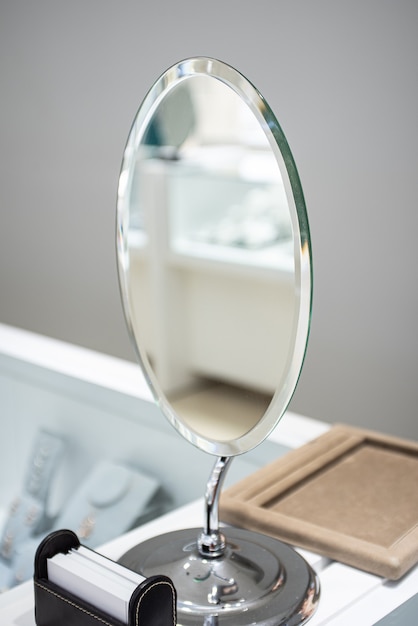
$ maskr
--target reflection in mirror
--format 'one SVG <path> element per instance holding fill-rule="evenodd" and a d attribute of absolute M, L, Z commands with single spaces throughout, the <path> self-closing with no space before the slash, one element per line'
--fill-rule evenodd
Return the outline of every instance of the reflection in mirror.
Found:
<path fill-rule="evenodd" d="M 140 350 L 140 357 L 175 412 L 174 422 L 197 436 L 196 444 L 203 439 L 226 443 L 238 440 L 255 427 L 266 413 L 276 390 L 286 386 L 299 318 L 299 277 L 294 258 L 294 228 L 289 207 L 289 186 L 283 175 L 267 124 L 260 122 L 253 107 L 225 81 L 211 75 L 195 73 L 184 78 L 180 77 L 132 131 L 126 151 L 119 192 L 124 220 L 123 266 L 131 329 Z M 275 407 L 275 422 L 286 407 Z"/>
<path fill-rule="evenodd" d="M 313 614 L 320 594 L 316 574 L 298 553 L 272 538 L 238 528 L 221 529 L 218 514 L 219 494 L 232 457 L 260 444 L 281 418 L 293 393 L 303 361 L 310 321 L 311 279 L 309 232 L 302 192 L 289 148 L 275 117 L 259 93 L 241 74 L 218 60 L 199 58 L 183 61 L 166 71 L 150 90 L 138 112 L 127 143 L 120 177 L 117 228 L 120 284 L 126 318 L 144 372 L 163 413 L 183 437 L 205 451 L 218 456 L 206 487 L 203 529 L 188 529 L 153 538 L 129 550 L 121 559 L 122 563 L 146 576 L 163 572 L 171 578 L 177 590 L 179 622 L 184 626 L 225 626 L 301 624 Z"/>

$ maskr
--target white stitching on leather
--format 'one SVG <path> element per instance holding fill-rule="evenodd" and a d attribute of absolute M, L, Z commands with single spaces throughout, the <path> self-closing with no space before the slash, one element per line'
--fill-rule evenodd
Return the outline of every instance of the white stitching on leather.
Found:
<path fill-rule="evenodd" d="M 53 591 L 36 581 L 35 580 L 35 585 L 67 603 L 72 606 L 99 621 L 107 626 L 113 626 L 112 624 L 106 621 L 83 608 L 61 595 Z M 144 593 L 140 598 L 136 608 L 136 626 L 139 626 L 139 615 L 140 605 L 143 599 L 147 593 L 157 585 L 167 585 L 171 588 L 172 592 L 173 618 L 173 626 L 176 626 L 175 613 L 175 590 L 172 584 L 167 581 L 160 581 L 151 585 Z"/>
<path fill-rule="evenodd" d="M 53 591 L 39 583 L 35 581 L 35 584 L 39 587 L 44 590 L 74 607 L 104 624 L 107 626 L 113 626 L 112 624 L 95 615 L 87 610 L 74 603 L 68 599 Z"/>
<path fill-rule="evenodd" d="M 173 626 L 176 626 L 176 622 L 175 615 L 176 614 L 175 607 L 175 590 L 173 586 L 170 582 L 166 581 L 160 581 L 155 583 L 154 583 L 148 588 L 140 598 L 138 604 L 136 608 L 136 626 L 139 626 L 140 622 L 139 621 L 139 615 L 140 605 L 143 599 L 147 593 L 157 585 L 167 585 L 171 588 L 172 592 L 173 618 Z"/>

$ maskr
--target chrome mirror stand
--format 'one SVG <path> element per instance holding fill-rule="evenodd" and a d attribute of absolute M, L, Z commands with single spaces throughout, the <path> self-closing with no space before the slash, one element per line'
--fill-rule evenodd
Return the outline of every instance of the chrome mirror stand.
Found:
<path fill-rule="evenodd" d="M 222 533 L 219 526 L 219 497 L 226 474 L 233 457 L 218 457 L 208 480 L 205 497 L 205 513 L 203 529 L 195 528 L 171 532 L 151 539 L 134 547 L 121 558 L 121 563 L 145 576 L 163 573 L 172 579 L 177 591 L 178 624 L 182 626 L 246 626 L 256 623 L 260 626 L 297 626 L 304 623 L 314 614 L 319 598 L 319 584 L 315 573 L 306 561 L 292 548 L 274 538 L 247 530 L 229 527 Z"/>
<path fill-rule="evenodd" d="M 233 457 L 219 457 L 215 463 L 208 481 L 206 489 L 205 498 L 204 524 L 202 532 L 198 536 L 197 543 L 198 549 L 201 556 L 207 558 L 217 558 L 224 555 L 226 547 L 226 543 L 225 536 L 220 532 L 219 525 L 219 499 L 223 483 L 228 469 Z"/>

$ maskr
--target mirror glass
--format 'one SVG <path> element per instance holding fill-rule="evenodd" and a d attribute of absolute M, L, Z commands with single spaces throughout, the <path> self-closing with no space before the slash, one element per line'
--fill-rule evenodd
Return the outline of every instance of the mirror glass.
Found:
<path fill-rule="evenodd" d="M 118 269 L 125 316 L 143 369 L 157 402 L 174 427 L 188 440 L 209 453 L 224 456 L 240 454 L 259 444 L 269 434 L 285 411 L 297 383 L 304 356 L 309 327 L 311 300 L 311 264 L 309 231 L 302 190 L 289 146 L 273 113 L 255 87 L 233 68 L 215 59 L 197 58 L 184 60 L 167 70 L 149 91 L 138 112 L 128 138 L 119 181 L 117 216 Z"/>

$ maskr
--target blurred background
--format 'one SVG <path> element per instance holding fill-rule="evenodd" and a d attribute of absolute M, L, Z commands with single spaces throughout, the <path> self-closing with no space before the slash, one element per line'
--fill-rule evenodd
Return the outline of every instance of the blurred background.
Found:
<path fill-rule="evenodd" d="M 16 0 L 0 4 L 0 321 L 129 360 L 136 359 L 125 326 L 118 288 L 115 246 L 115 200 L 121 159 L 132 120 L 149 87 L 166 68 L 185 57 L 200 55 L 216 57 L 234 66 L 259 88 L 277 116 L 289 143 L 300 174 L 310 220 L 314 265 L 314 296 L 311 334 L 305 364 L 290 409 L 329 422 L 344 422 L 418 439 L 418 360 L 416 251 L 418 179 L 418 37 L 418 3 L 413 0 L 356 2 L 268 0 L 249 4 L 234 0 L 199 3 L 183 0 L 174 3 L 97 0 L 65 2 L 61 0 Z"/>

